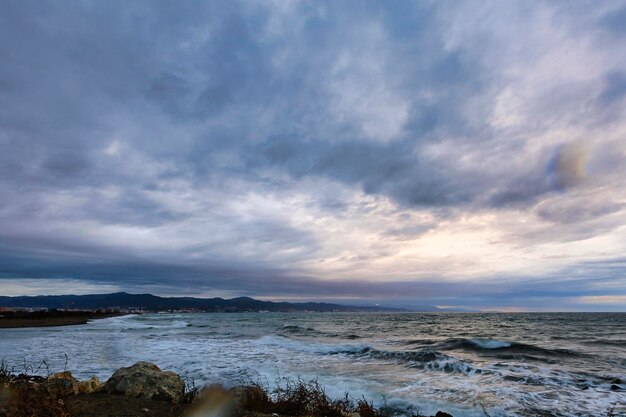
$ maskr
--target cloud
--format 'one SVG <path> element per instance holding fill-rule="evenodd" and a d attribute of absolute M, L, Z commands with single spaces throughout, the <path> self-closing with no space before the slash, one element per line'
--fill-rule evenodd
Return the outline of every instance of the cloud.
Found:
<path fill-rule="evenodd" d="M 272 297 L 314 296 L 400 299 L 405 295 L 453 305 L 493 305 L 498 299 L 480 296 L 496 281 L 499 294 L 526 294 L 501 299 L 525 308 L 543 304 L 540 294 L 520 290 L 522 281 L 541 282 L 543 294 L 563 301 L 568 297 L 602 296 L 591 283 L 583 294 L 569 295 L 558 289 L 581 264 L 590 273 L 619 259 L 626 248 L 623 239 L 626 147 L 624 143 L 624 62 L 620 19 L 626 9 L 622 3 L 592 7 L 583 1 L 564 6 L 548 2 L 511 4 L 459 2 L 364 4 L 357 10 L 346 4 L 311 2 L 275 3 L 217 2 L 189 5 L 162 3 L 116 2 L 79 4 L 14 2 L 0 5 L 0 182 L 0 220 L 1 276 L 11 278 L 80 280 L 85 289 L 95 283 L 123 288 L 151 288 L 163 293 L 223 292 Z M 592 284 L 624 279 L 615 268 L 589 278 Z"/>
<path fill-rule="evenodd" d="M 607 75 L 606 80 L 606 85 L 604 89 L 600 95 L 600 102 L 605 105 L 609 105 L 623 100 L 624 96 L 626 96 L 626 73 L 620 72 L 615 72 Z"/>
<path fill-rule="evenodd" d="M 626 303 L 626 296 L 620 296 L 609 295 L 605 296 L 589 296 L 579 297 L 577 301 L 584 304 L 614 304 L 618 305 L 622 304 L 622 305 Z"/>
<path fill-rule="evenodd" d="M 608 30 L 617 33 L 615 34 L 623 35 L 626 31 L 624 28 L 624 24 L 626 21 L 626 6 L 618 2 L 619 6 L 613 9 L 606 12 L 599 20 L 600 25 Z"/>

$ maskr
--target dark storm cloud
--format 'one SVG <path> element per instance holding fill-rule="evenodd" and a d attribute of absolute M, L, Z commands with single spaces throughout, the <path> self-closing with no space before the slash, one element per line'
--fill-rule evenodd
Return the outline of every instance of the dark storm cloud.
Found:
<path fill-rule="evenodd" d="M 494 122 L 513 78 L 533 72 L 523 68 L 537 59 L 535 44 L 524 45 L 519 33 L 544 33 L 532 26 L 541 16 L 521 4 L 503 12 L 493 3 L 486 10 L 448 2 L 388 3 L 281 2 L 274 4 L 239 2 L 174 3 L 170 2 L 61 2 L 6 1 L 0 4 L 0 272 L 3 277 L 66 278 L 117 283 L 132 289 L 147 285 L 224 290 L 251 295 L 373 297 L 401 298 L 408 291 L 416 296 L 441 297 L 487 291 L 486 286 L 471 284 L 438 284 L 436 277 L 411 284 L 390 277 L 378 278 L 319 276 L 309 272 L 328 259 L 353 260 L 356 267 L 393 253 L 383 243 L 409 241 L 437 229 L 440 223 L 478 214 L 524 209 L 564 230 L 543 229 L 523 235 L 526 243 L 592 236 L 619 228 L 620 203 L 558 200 L 561 194 L 583 190 L 584 180 L 557 184 L 553 163 L 566 124 L 592 123 L 597 128 L 619 121 L 625 92 L 624 72 L 619 63 L 581 81 L 543 85 L 532 78 L 522 93 L 541 84 L 536 100 L 512 97 L 528 106 L 503 112 L 500 122 Z M 575 28 L 598 40 L 608 31 L 619 35 L 625 7 L 599 11 L 590 21 L 578 21 L 583 2 L 570 9 L 541 3 L 568 35 Z M 374 242 L 367 253 L 343 253 L 333 236 L 377 227 L 378 248 Z M 623 158 L 609 147 L 596 154 L 595 164 L 617 174 Z M 388 225 L 370 219 L 383 200 L 390 202 Z M 541 146 L 527 144 L 553 128 L 559 138 Z M 426 209 L 432 218 L 413 221 L 413 213 Z M 484 30 L 465 26 L 474 20 L 485 21 Z M 619 179 L 603 185 L 619 189 Z M 508 63 L 523 60 L 522 70 Z M 363 202 L 360 195 L 381 200 Z"/>
<path fill-rule="evenodd" d="M 78 176 L 82 183 L 96 186 L 116 180 L 115 167 L 103 164 L 95 154 L 125 122 L 125 112 L 130 111 L 137 129 L 150 129 L 136 134 L 131 143 L 159 159 L 168 158 L 175 164 L 192 167 L 199 180 L 221 174 L 208 166 L 207 155 L 225 148 L 242 153 L 252 167 L 266 162 L 295 176 L 319 175 L 360 187 L 367 193 L 383 194 L 408 205 L 447 205 L 475 201 L 488 190 L 484 183 L 494 178 L 484 174 L 455 172 L 454 160 L 436 160 L 420 154 L 420 145 L 441 135 L 467 135 L 485 127 L 471 126 L 463 114 L 470 100 L 483 95 L 490 73 L 470 51 L 444 49 L 435 7 L 410 7 L 399 5 L 382 8 L 374 2 L 354 16 L 339 5 L 324 7 L 325 18 L 310 11 L 314 5 L 302 5 L 303 27 L 296 35 L 306 53 L 280 37 L 266 41 L 260 33 L 268 22 L 268 11 L 221 2 L 200 7 L 151 7 L 143 3 L 65 5 L 61 3 L 36 4 L 11 2 L 4 6 L 3 54 L 12 65 L 5 66 L 0 77 L 11 88 L 2 103 L 8 110 L 2 120 L 10 153 L 2 158 L 18 165 L 11 173 L 26 180 L 64 186 Z M 331 105 L 335 98 L 327 88 L 332 69 L 346 52 L 358 55 L 358 36 L 367 33 L 367 25 L 381 25 L 388 53 L 370 59 L 385 59 L 383 71 L 390 71 L 390 89 L 406 102 L 408 118 L 396 140 L 384 144 L 365 138 L 353 121 L 337 121 Z M 156 135 L 150 123 L 161 115 L 150 103 L 171 117 L 176 127 L 185 129 L 184 138 Z M 533 185 L 494 198 L 497 205 L 506 200 L 533 200 L 534 194 L 524 191 Z M 259 137 L 255 129 L 261 112 L 272 124 Z M 499 189 L 515 188 L 515 178 L 500 178 Z M 282 54 L 288 55 L 278 67 L 270 61 Z M 141 181 L 124 175 L 118 182 Z M 351 78 L 354 74 L 348 72 L 337 77 Z M 430 93 L 428 98 L 419 98 L 421 92 Z M 490 137 L 486 129 L 480 137 Z M 197 125 L 211 124 L 209 129 Z"/>
<path fill-rule="evenodd" d="M 299 141 L 291 137 L 273 137 L 258 147 L 250 166 L 254 167 L 262 156 L 261 162 L 273 167 L 281 167 L 297 178 L 309 175 L 316 176 L 326 176 L 347 184 L 359 186 L 366 194 L 385 194 L 402 203 L 410 205 L 446 205 L 470 202 L 473 198 L 474 192 L 471 180 L 460 178 L 447 178 L 442 172 L 446 168 L 417 154 L 413 141 L 401 141 L 392 145 L 354 141 L 347 141 L 337 144 L 333 144 L 326 141 Z"/>

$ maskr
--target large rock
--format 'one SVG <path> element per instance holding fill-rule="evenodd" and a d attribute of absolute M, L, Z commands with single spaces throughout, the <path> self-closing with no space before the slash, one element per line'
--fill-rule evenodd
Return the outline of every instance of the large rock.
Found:
<path fill-rule="evenodd" d="M 79 393 L 78 386 L 78 381 L 73 376 L 70 371 L 63 371 L 65 372 L 56 373 L 51 375 L 43 382 L 43 386 L 45 390 L 55 395 L 62 396 L 73 395 Z"/>
<path fill-rule="evenodd" d="M 176 403 L 181 402 L 184 394 L 184 382 L 176 373 L 169 371 L 162 372 L 159 367 L 154 364 L 147 362 L 139 362 L 129 367 L 118 369 L 104 385 L 104 390 L 110 393 L 115 392 L 122 393 L 129 397 L 139 397 L 153 399 L 164 399 Z"/>

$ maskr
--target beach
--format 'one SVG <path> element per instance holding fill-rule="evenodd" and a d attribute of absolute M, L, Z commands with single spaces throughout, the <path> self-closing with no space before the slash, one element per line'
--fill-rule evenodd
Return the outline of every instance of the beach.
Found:
<path fill-rule="evenodd" d="M 62 310 L 50 311 L 40 311 L 29 312 L 19 311 L 8 311 L 0 312 L 0 328 L 16 328 L 39 327 L 65 326 L 85 324 L 92 320 L 121 316 L 125 314 L 119 312 L 91 311 L 60 311 Z"/>

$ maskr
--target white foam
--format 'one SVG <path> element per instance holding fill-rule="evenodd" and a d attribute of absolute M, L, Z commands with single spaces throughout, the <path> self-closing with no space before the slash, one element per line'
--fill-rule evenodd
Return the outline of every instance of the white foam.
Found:
<path fill-rule="evenodd" d="M 470 339 L 470 342 L 480 348 L 485 349 L 493 349 L 506 348 L 511 346 L 511 342 L 498 340 L 488 339 Z"/>

